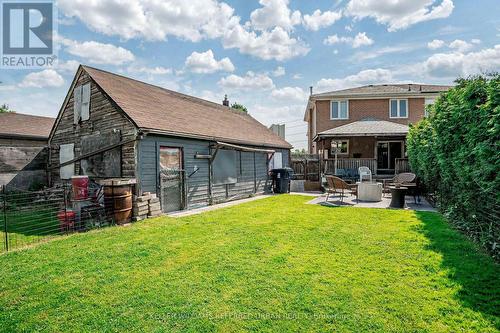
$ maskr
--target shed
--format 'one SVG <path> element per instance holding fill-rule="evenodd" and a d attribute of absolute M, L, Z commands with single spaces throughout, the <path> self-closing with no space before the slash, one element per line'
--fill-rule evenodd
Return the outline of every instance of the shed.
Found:
<path fill-rule="evenodd" d="M 291 145 L 248 114 L 223 105 L 211 102 L 91 67 L 80 65 L 50 135 L 51 183 L 57 183 L 68 179 L 73 175 L 87 175 L 95 179 L 121 177 L 136 178 L 136 195 L 146 192 L 157 193 L 161 200 L 163 212 L 192 208 L 249 196 L 263 192 L 268 180 L 268 167 L 273 166 L 288 166 Z"/>
<path fill-rule="evenodd" d="M 25 190 L 39 187 L 47 184 L 47 154 L 48 156 L 47 142 L 49 134 L 54 122 L 54 118 L 29 115 L 12 112 L 0 113 L 0 186 L 5 186 L 13 190 Z"/>

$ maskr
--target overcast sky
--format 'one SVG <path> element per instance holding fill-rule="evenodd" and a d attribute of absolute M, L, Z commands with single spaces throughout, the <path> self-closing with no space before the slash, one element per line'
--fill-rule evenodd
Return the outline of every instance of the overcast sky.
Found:
<path fill-rule="evenodd" d="M 230 101 L 245 104 L 252 115 L 267 125 L 274 123 L 287 123 L 288 141 L 298 148 L 306 147 L 305 126 L 302 120 L 310 85 L 317 92 L 340 89 L 364 84 L 402 82 L 450 84 L 456 77 L 480 72 L 500 70 L 500 0 L 382 0 L 296 1 L 278 0 L 240 1 L 192 0 L 58 0 L 59 13 L 57 38 L 59 63 L 55 68 L 34 71 L 0 69 L 0 103 L 6 103 L 17 112 L 41 115 L 56 116 L 78 65 L 81 63 L 119 73 L 171 89 L 218 102 L 228 93 Z"/>

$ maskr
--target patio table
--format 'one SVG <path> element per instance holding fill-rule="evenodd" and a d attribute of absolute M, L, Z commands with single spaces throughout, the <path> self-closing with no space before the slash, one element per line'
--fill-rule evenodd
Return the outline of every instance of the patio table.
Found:
<path fill-rule="evenodd" d="M 390 186 L 389 188 L 391 192 L 391 198 L 392 196 L 391 202 L 389 206 L 391 208 L 404 208 L 405 203 L 405 199 L 406 191 L 409 189 L 406 187 L 402 187 Z"/>

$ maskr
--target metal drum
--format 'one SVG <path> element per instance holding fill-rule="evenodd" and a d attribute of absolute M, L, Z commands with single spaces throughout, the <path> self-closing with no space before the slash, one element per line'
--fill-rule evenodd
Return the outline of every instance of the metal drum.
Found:
<path fill-rule="evenodd" d="M 104 200 L 106 211 L 108 216 L 112 217 L 116 224 L 123 224 L 131 222 L 132 214 L 132 185 L 115 185 L 112 183 L 109 185 L 104 185 Z"/>

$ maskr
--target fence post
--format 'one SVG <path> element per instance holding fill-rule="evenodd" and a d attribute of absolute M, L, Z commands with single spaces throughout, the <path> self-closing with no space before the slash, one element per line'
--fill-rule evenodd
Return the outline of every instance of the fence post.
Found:
<path fill-rule="evenodd" d="M 7 203 L 6 196 L 5 186 L 2 186 L 3 202 L 3 209 L 4 229 L 4 233 L 5 249 L 7 253 L 9 251 L 8 236 L 7 220 L 7 216 L 6 212 L 7 208 L 6 203 Z"/>

